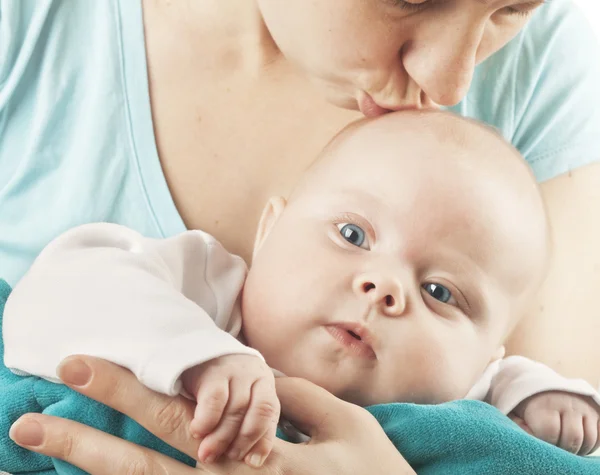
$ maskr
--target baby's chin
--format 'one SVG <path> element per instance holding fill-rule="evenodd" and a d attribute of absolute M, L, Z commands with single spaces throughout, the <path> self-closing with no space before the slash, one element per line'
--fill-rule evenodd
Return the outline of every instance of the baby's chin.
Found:
<path fill-rule="evenodd" d="M 348 395 L 348 397 L 341 396 L 341 398 L 348 401 L 361 406 L 367 406 L 380 404 L 397 403 L 408 403 L 426 405 L 432 405 L 441 404 L 460 399 L 465 396 L 460 396 L 456 393 L 451 395 L 446 392 L 432 392 L 406 391 L 393 395 L 378 396 L 373 394 L 364 394 Z"/>
<path fill-rule="evenodd" d="M 367 387 L 362 386 L 355 392 L 340 393 L 338 397 L 350 402 L 363 406 L 392 403 L 408 403 L 429 405 L 440 404 L 464 398 L 470 389 L 467 385 L 453 382 L 438 384 L 434 381 L 423 381 L 420 383 L 409 376 L 404 380 L 405 384 L 401 384 L 393 387 L 382 383 L 378 389 L 374 384 Z"/>
<path fill-rule="evenodd" d="M 345 381 L 335 375 L 315 372 L 313 368 L 298 367 L 297 365 L 286 365 L 285 362 L 275 361 L 271 363 L 267 360 L 269 366 L 278 372 L 277 376 L 299 377 L 308 380 L 321 387 L 342 400 L 364 407 L 380 404 L 395 403 L 408 403 L 432 405 L 444 403 L 464 398 L 470 388 L 465 388 L 454 385 L 447 387 L 439 387 L 435 388 L 425 387 L 415 390 L 414 384 L 392 390 L 384 385 L 383 391 L 379 391 L 370 385 L 365 385 L 363 381 L 347 380 Z M 431 386 L 427 384 L 422 386 Z"/>

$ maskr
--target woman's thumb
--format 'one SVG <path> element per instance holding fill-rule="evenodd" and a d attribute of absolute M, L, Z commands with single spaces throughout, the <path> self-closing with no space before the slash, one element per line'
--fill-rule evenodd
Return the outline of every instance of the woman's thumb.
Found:
<path fill-rule="evenodd" d="M 344 434 L 356 419 L 360 408 L 339 399 L 320 387 L 306 380 L 299 378 L 280 377 L 276 379 L 277 392 L 281 405 L 281 413 L 283 418 L 290 422 L 299 430 L 313 439 L 327 439 L 333 436 Z"/>

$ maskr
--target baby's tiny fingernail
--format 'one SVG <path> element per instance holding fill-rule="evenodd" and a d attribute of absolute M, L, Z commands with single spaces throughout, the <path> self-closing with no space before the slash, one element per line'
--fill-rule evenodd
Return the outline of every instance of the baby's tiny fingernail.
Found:
<path fill-rule="evenodd" d="M 255 454 L 249 454 L 246 458 L 246 460 L 247 464 L 253 467 L 258 468 L 262 466 L 267 456 L 263 456 L 257 453 L 253 453 Z"/>
<path fill-rule="evenodd" d="M 229 458 L 232 460 L 239 460 L 240 456 L 240 452 L 239 451 L 234 449 L 234 450 L 229 451 L 227 454 L 228 458 Z"/>
<path fill-rule="evenodd" d="M 210 464 L 208 463 L 213 463 L 215 461 L 216 457 L 214 454 L 209 454 L 204 460 L 205 463 Z"/>
<path fill-rule="evenodd" d="M 24 420 L 26 421 L 18 422 L 11 427 L 9 434 L 10 438 L 19 445 L 31 447 L 36 447 L 42 444 L 44 436 L 44 432 L 40 423 L 34 420 Z"/>

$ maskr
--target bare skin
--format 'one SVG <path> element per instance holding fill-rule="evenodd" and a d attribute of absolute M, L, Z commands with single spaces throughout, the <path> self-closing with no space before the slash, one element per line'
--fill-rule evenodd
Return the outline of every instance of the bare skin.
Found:
<path fill-rule="evenodd" d="M 181 23 L 189 12 L 163 3 L 145 1 L 145 13 L 148 63 L 155 134 L 162 166 L 178 210 L 189 229 L 202 229 L 218 238 L 229 251 L 250 260 L 254 234 L 264 204 L 270 196 L 287 196 L 301 174 L 311 163 L 331 137 L 346 124 L 363 116 L 359 112 L 342 109 L 328 103 L 316 89 L 285 60 L 273 45 L 263 54 L 253 50 L 249 55 L 255 58 L 255 65 L 241 58 L 239 52 L 229 52 L 229 40 L 191 28 L 192 21 L 187 21 L 186 35 L 170 36 L 167 31 L 181 28 Z M 230 55 L 230 61 L 215 62 L 212 58 Z M 167 35 L 173 43 L 163 42 Z M 212 203 L 205 207 L 198 203 Z"/>

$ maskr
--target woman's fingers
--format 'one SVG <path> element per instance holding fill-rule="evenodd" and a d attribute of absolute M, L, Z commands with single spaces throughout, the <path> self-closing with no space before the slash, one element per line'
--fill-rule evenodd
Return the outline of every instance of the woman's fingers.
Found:
<path fill-rule="evenodd" d="M 290 378 L 278 378 L 276 382 L 284 416 L 313 439 L 307 444 L 295 445 L 276 440 L 274 449 L 263 466 L 257 470 L 242 462 L 225 459 L 207 470 L 198 469 L 194 472 L 188 467 L 148 450 L 75 423 L 53 418 L 44 419 L 44 423 L 54 431 L 44 435 L 44 443 L 37 448 L 26 447 L 47 455 L 61 457 L 95 475 L 130 473 L 144 473 L 135 466 L 152 467 L 147 473 L 167 473 L 174 475 L 199 473 L 249 475 L 255 474 L 270 475 L 285 473 L 296 475 L 319 473 L 368 473 L 373 475 L 414 472 L 395 448 L 377 422 L 366 410 L 340 400 L 308 381 Z M 183 399 L 163 396 L 145 388 L 130 372 L 116 365 L 92 357 L 71 357 L 63 362 L 59 370 L 60 377 L 75 390 L 124 413 L 175 448 L 194 457 L 198 449 L 198 441 L 191 437 L 189 427 L 194 411 L 194 402 Z"/>
<path fill-rule="evenodd" d="M 199 441 L 192 438 L 189 428 L 194 415 L 195 403 L 182 397 L 170 397 L 155 392 L 143 386 L 131 372 L 117 365 L 98 358 L 86 356 L 71 356 L 63 361 L 56 371 L 63 382 L 73 389 L 114 409 L 127 415 L 156 436 L 178 450 L 195 459 L 197 455 Z M 141 405 L 138 401 L 145 401 Z"/>
<path fill-rule="evenodd" d="M 323 389 L 305 380 L 294 378 L 277 378 L 276 383 L 283 416 L 312 439 L 306 444 L 288 444 L 281 441 L 276 441 L 273 453 L 267 459 L 264 467 L 273 469 L 274 473 L 284 473 L 296 475 L 336 473 L 343 474 L 366 473 L 372 475 L 405 474 L 414 475 L 414 471 L 394 446 L 374 417 L 363 408 L 340 400 Z"/>
<path fill-rule="evenodd" d="M 212 472 L 202 469 L 195 469 L 149 449 L 138 446 L 84 425 L 68 420 L 40 414 L 28 414 L 17 420 L 10 429 L 10 437 L 19 445 L 32 451 L 63 460 L 93 475 L 150 474 L 189 475 L 212 474 Z"/>
<path fill-rule="evenodd" d="M 365 410 L 337 398 L 324 389 L 308 381 L 298 378 L 285 378 L 276 378 L 277 394 L 281 404 L 281 415 L 304 433 L 310 436 L 313 440 L 334 438 L 349 430 L 361 430 L 361 426 L 366 423 L 376 422 L 374 418 Z"/>

